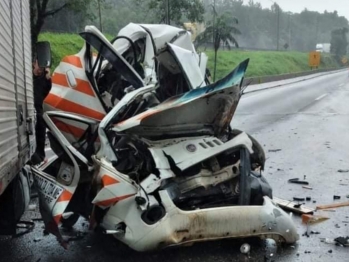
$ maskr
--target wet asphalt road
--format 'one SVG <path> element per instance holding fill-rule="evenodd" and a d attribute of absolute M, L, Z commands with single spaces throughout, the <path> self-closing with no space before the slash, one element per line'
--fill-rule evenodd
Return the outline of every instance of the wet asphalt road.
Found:
<path fill-rule="evenodd" d="M 273 188 L 275 196 L 286 199 L 291 199 L 295 196 L 302 197 L 311 196 L 312 200 L 306 204 L 311 206 L 349 200 L 345 197 L 349 192 L 349 173 L 338 173 L 338 169 L 349 169 L 349 71 L 324 76 L 298 83 L 245 95 L 240 103 L 232 125 L 250 133 L 264 146 L 267 156 L 265 175 Z M 68 251 L 63 250 L 57 243 L 53 236 L 43 236 L 43 223 L 38 221 L 33 232 L 17 238 L 0 237 L 0 261 L 117 261 L 124 262 L 142 261 L 146 262 L 173 261 L 203 262 L 210 261 L 264 261 L 264 243 L 258 240 L 233 240 L 199 243 L 192 246 L 166 250 L 152 253 L 136 253 L 110 237 L 88 231 L 86 222 L 82 219 L 74 230 L 88 233 L 81 239 L 71 242 Z M 280 247 L 273 257 L 276 261 L 349 261 L 348 255 L 349 249 L 319 242 L 322 237 L 334 238 L 340 236 L 349 236 L 349 206 L 330 212 L 324 211 L 316 213 L 328 216 L 329 220 L 320 224 L 312 226 L 311 230 L 320 232 L 320 235 L 302 236 L 296 246 Z M 314 190 L 303 189 L 301 185 L 287 184 L 289 178 L 305 178 Z M 250 257 L 240 254 L 240 245 L 246 242 L 250 243 L 251 247 Z M 299 216 L 293 215 L 301 236 L 305 232 L 305 226 L 301 225 Z M 23 219 L 40 218 L 39 212 L 28 211 Z M 341 200 L 333 201 L 333 195 L 341 195 Z M 274 149 L 282 149 L 277 152 L 267 152 Z M 74 235 L 75 231 L 65 233 Z"/>

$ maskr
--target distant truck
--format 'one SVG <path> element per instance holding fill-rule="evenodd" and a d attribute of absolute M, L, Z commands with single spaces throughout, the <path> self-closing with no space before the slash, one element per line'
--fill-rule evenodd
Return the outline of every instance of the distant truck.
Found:
<path fill-rule="evenodd" d="M 320 43 L 316 45 L 316 51 L 322 53 L 330 53 L 331 44 L 329 43 Z"/>
<path fill-rule="evenodd" d="M 35 113 L 33 96 L 31 39 L 30 12 L 29 0 L 0 0 L 0 118 L 0 235 L 8 235 L 15 234 L 17 223 L 28 206 L 30 199 L 30 194 L 31 178 L 30 169 L 26 165 L 36 148 L 35 133 Z M 39 66 L 43 66 L 42 59 L 47 60 L 42 54 L 43 53 L 36 47 Z M 42 48 L 47 48 L 43 42 Z M 50 51 L 47 55 L 51 55 Z"/>

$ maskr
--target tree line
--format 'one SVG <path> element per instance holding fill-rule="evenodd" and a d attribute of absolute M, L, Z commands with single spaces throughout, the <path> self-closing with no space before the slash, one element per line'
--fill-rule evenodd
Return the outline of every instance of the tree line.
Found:
<path fill-rule="evenodd" d="M 320 13 L 305 9 L 300 13 L 287 12 L 275 3 L 271 8 L 265 8 L 257 1 L 251 0 L 246 4 L 241 0 L 120 0 L 30 0 L 33 13 L 33 27 L 36 34 L 41 30 L 61 32 L 69 32 L 76 33 L 82 31 L 85 25 L 92 24 L 102 28 L 105 33 L 116 35 L 119 30 L 130 22 L 141 23 L 162 23 L 166 21 L 166 17 L 169 16 L 171 24 L 181 26 L 183 22 L 204 22 L 209 27 L 213 19 L 212 5 L 215 1 L 215 10 L 218 20 L 220 16 L 233 17 L 237 19 L 238 24 L 233 26 L 241 33 L 233 37 L 241 47 L 255 49 L 311 51 L 315 49 L 316 43 L 331 43 L 331 36 L 335 42 L 341 39 L 342 43 L 337 45 L 343 54 L 345 44 L 348 25 L 348 20 L 344 17 L 339 16 L 336 11 Z M 47 10 L 42 10 L 44 6 Z"/>

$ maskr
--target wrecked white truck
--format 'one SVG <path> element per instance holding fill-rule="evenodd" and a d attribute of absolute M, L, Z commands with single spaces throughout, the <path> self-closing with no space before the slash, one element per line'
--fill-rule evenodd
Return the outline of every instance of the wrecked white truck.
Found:
<path fill-rule="evenodd" d="M 46 226 L 46 230 L 54 234 L 63 246 L 67 244 L 59 229 L 59 224 L 72 226 L 80 215 L 90 219 L 90 226 L 113 236 L 135 250 L 144 251 L 196 242 L 229 238 L 253 237 L 272 238 L 280 242 L 295 243 L 299 237 L 291 218 L 272 201 L 272 190 L 261 173 L 264 168 L 265 158 L 263 150 L 257 141 L 246 133 L 231 128 L 230 123 L 243 91 L 242 84 L 249 60 L 244 61 L 226 77 L 212 84 L 205 77 L 206 60 L 204 55 L 198 55 L 190 41 L 190 33 L 165 25 L 140 25 L 130 24 L 128 30 L 122 30 L 117 38 L 110 42 L 94 26 L 87 26 L 81 36 L 85 41 L 84 47 L 78 54 L 64 58 L 53 74 L 53 88 L 45 102 L 47 111 L 44 115 L 51 147 L 55 154 L 41 167 L 32 167 L 35 183 L 39 191 L 41 212 Z"/>

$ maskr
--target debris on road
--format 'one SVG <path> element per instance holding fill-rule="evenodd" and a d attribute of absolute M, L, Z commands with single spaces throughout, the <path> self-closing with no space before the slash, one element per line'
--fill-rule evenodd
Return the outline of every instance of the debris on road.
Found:
<path fill-rule="evenodd" d="M 339 237 L 333 240 L 337 243 L 336 244 L 346 247 L 349 247 L 349 237 Z"/>
<path fill-rule="evenodd" d="M 19 231 L 20 232 L 16 231 L 18 232 L 11 237 L 15 238 L 20 237 L 31 232 L 35 227 L 35 223 L 32 221 L 19 221 L 16 226 L 16 227 Z"/>
<path fill-rule="evenodd" d="M 251 249 L 249 244 L 248 243 L 244 243 L 240 248 L 240 252 L 243 254 L 249 254 L 250 250 Z"/>
<path fill-rule="evenodd" d="M 36 209 L 36 204 L 30 204 L 28 207 L 27 211 L 35 211 Z"/>
<path fill-rule="evenodd" d="M 305 185 L 309 185 L 309 182 L 303 180 L 299 180 L 299 178 L 292 178 L 294 179 L 289 179 L 288 182 L 291 183 L 300 184 Z"/>
<path fill-rule="evenodd" d="M 314 188 L 307 186 L 302 186 L 302 188 L 312 190 Z"/>
<path fill-rule="evenodd" d="M 326 238 L 320 238 L 320 241 L 328 244 L 334 244 L 338 246 L 347 247 L 349 247 L 349 237 L 338 237 L 334 239 Z"/>
<path fill-rule="evenodd" d="M 327 244 L 336 244 L 336 243 L 334 239 L 326 238 L 320 238 L 320 241 Z"/>
<path fill-rule="evenodd" d="M 326 209 L 337 208 L 342 207 L 349 206 L 349 202 L 342 202 L 340 203 L 336 203 L 324 205 L 321 205 L 317 206 L 317 209 L 321 210 Z"/>
<path fill-rule="evenodd" d="M 320 234 L 320 232 L 318 231 L 312 231 L 309 233 L 314 234 Z"/>
<path fill-rule="evenodd" d="M 313 214 L 315 210 L 315 208 L 306 207 L 301 204 L 296 203 L 292 201 L 285 200 L 275 197 L 273 197 L 273 201 L 278 204 L 281 208 L 300 214 Z"/>
<path fill-rule="evenodd" d="M 328 217 L 320 216 L 316 216 L 307 214 L 303 214 L 302 217 L 302 223 L 304 224 L 311 225 L 323 222 L 329 219 Z"/>
<path fill-rule="evenodd" d="M 330 250 L 329 249 L 328 253 L 332 253 L 334 251 Z"/>
<path fill-rule="evenodd" d="M 337 200 L 341 198 L 340 196 L 334 195 L 333 198 L 335 200 Z"/>
<path fill-rule="evenodd" d="M 34 242 L 39 242 L 43 239 L 39 237 L 38 237 L 36 238 L 34 238 Z"/>
<path fill-rule="evenodd" d="M 335 226 L 336 228 L 340 228 L 340 227 L 337 223 Z"/>
<path fill-rule="evenodd" d="M 311 201 L 311 197 L 306 197 L 306 201 Z"/>
<path fill-rule="evenodd" d="M 305 201 L 305 198 L 293 197 L 294 202 L 295 201 L 300 201 L 298 202 Z"/>
<path fill-rule="evenodd" d="M 278 152 L 282 150 L 280 149 L 272 149 L 268 150 L 268 152 Z"/>
<path fill-rule="evenodd" d="M 349 169 L 344 169 L 346 170 L 340 169 L 336 172 L 343 173 L 348 173 L 349 171 Z"/>

